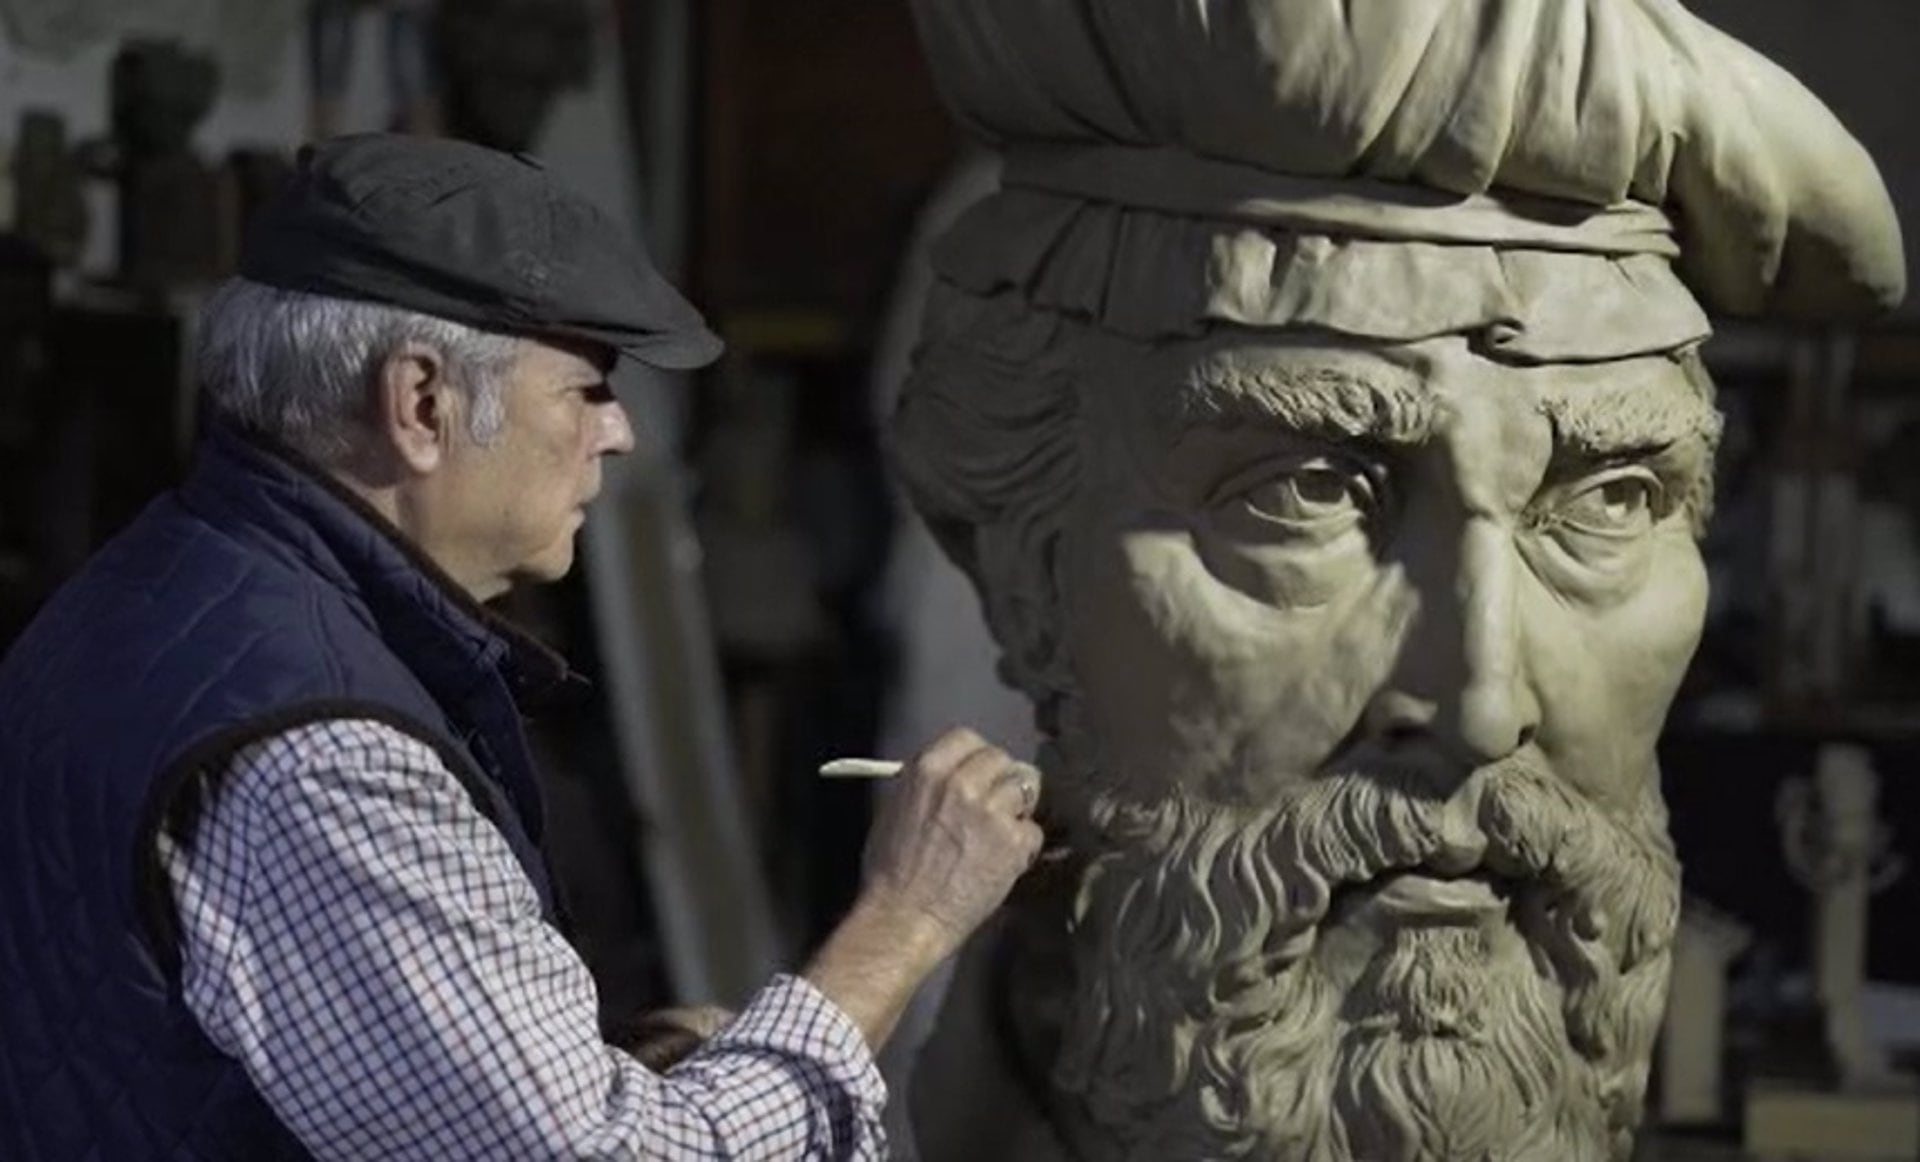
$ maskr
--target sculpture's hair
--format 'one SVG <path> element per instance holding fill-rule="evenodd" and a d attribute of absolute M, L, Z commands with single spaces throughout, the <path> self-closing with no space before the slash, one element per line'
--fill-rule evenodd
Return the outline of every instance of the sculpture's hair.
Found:
<path fill-rule="evenodd" d="M 331 465 L 346 456 L 370 419 L 377 373 L 382 361 L 405 344 L 419 342 L 443 354 L 451 380 L 467 402 L 469 436 L 482 445 L 497 440 L 504 423 L 504 385 L 521 340 L 432 316 L 381 304 L 280 289 L 236 278 L 216 289 L 201 311 L 194 364 L 204 406 L 246 429 L 272 436 L 322 463 Z"/>
<path fill-rule="evenodd" d="M 982 299 L 936 283 L 926 312 L 927 328 L 891 431 L 896 465 L 911 497 L 945 552 L 970 576 L 982 598 L 987 622 L 1001 646 L 1003 677 L 1033 700 L 1044 730 L 1067 681 L 1055 614 L 1058 589 L 1057 550 L 1065 513 L 1080 480 L 1076 355 L 1084 325 L 1032 307 L 1014 295 Z"/>

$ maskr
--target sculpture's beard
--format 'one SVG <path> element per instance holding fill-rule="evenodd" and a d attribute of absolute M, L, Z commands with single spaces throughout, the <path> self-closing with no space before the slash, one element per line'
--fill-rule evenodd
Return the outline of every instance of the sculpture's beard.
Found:
<path fill-rule="evenodd" d="M 1678 873 L 1656 791 L 1630 820 L 1601 813 L 1573 789 L 1526 764 L 1489 767 L 1442 802 L 1409 775 L 1334 772 L 1299 783 L 1283 802 L 1254 811 L 1174 798 L 1146 804 L 1108 795 L 1082 805 L 1099 845 L 1075 901 L 1074 987 L 1053 1078 L 1090 1120 L 1100 1153 L 1139 1159 L 1494 1160 L 1597 1162 L 1629 1153 L 1665 995 L 1668 952 L 1678 913 Z M 1478 908 L 1411 915 L 1384 906 L 1398 885 L 1476 900 Z M 1392 878 L 1397 868 L 1423 871 L 1435 879 Z"/>

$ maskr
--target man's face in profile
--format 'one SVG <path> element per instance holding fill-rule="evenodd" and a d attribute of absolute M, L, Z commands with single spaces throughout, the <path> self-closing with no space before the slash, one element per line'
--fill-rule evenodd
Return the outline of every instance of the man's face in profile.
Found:
<path fill-rule="evenodd" d="M 1242 332 L 1155 348 L 1095 343 L 1081 394 L 1082 471 L 1059 562 L 1061 629 L 1073 679 L 1061 713 L 1060 753 L 1083 793 L 1060 804 L 1097 854 L 1080 899 L 1081 1001 L 1058 1073 L 1094 1107 L 1157 1109 L 1173 1149 L 1213 1151 L 1230 1138 L 1255 1138 L 1292 1157 L 1610 1157 L 1633 1122 L 1661 1004 L 1679 889 L 1657 784 L 1653 744 L 1701 629 L 1707 582 L 1695 541 L 1719 419 L 1688 369 L 1665 355 L 1586 365 L 1513 366 L 1481 358 L 1458 336 L 1384 347 Z"/>

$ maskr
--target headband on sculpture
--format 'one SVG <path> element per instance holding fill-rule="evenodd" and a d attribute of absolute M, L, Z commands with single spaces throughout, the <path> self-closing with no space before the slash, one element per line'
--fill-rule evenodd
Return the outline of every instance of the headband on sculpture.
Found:
<path fill-rule="evenodd" d="M 1391 341 L 1468 331 L 1505 357 L 1526 362 L 1608 358 L 1692 346 L 1710 330 L 1695 295 L 1713 311 L 1824 320 L 1872 315 L 1900 301 L 1906 276 L 1896 215 L 1872 161 L 1825 107 L 1783 71 L 1666 0 L 1086 0 L 913 0 L 934 74 L 955 114 L 1009 155 L 1005 188 L 957 225 L 935 260 L 945 277 L 977 295 L 1016 291 L 1035 304 L 1143 338 L 1196 332 L 1214 323 L 1314 326 Z"/>

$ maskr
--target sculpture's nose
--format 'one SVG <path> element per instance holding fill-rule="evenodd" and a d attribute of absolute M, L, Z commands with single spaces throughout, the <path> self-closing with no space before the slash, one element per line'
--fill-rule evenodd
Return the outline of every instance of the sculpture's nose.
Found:
<path fill-rule="evenodd" d="M 1524 566 L 1505 529 L 1491 519 L 1469 519 L 1452 549 L 1418 571 L 1431 581 L 1422 587 L 1421 604 L 1389 680 L 1368 704 L 1368 726 L 1377 739 L 1397 746 L 1417 742 L 1436 745 L 1469 770 L 1503 759 L 1533 741 L 1541 712 L 1528 678 L 1524 655 L 1528 642 L 1519 602 L 1519 583 Z"/>

